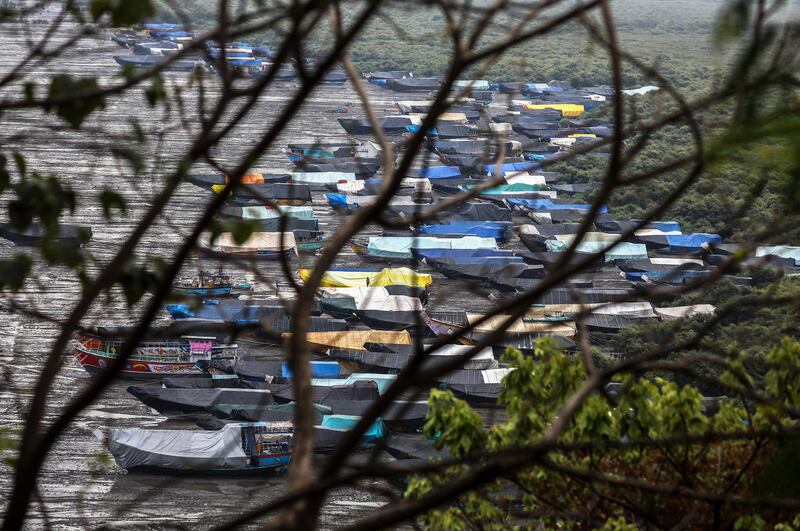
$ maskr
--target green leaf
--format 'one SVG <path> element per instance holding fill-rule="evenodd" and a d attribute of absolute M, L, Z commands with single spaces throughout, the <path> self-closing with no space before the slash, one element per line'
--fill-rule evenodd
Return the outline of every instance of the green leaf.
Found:
<path fill-rule="evenodd" d="M 32 260 L 29 256 L 22 254 L 18 254 L 9 259 L 0 261 L 0 289 L 7 288 L 15 292 L 19 290 L 23 285 L 32 268 Z"/>
<path fill-rule="evenodd" d="M 118 209 L 123 215 L 127 213 L 127 205 L 125 199 L 118 193 L 108 188 L 104 188 L 98 195 L 103 209 L 104 217 L 108 220 L 110 220 L 112 216 L 112 209 Z"/>
<path fill-rule="evenodd" d="M 748 27 L 750 16 L 749 2 L 746 0 L 736 0 L 727 4 L 718 18 L 714 29 L 713 40 L 714 44 L 719 48 L 740 38 L 744 33 Z"/>
<path fill-rule="evenodd" d="M 17 151 L 12 154 L 20 176 L 22 178 L 26 177 L 27 170 L 27 166 L 26 161 L 23 155 Z"/>
<path fill-rule="evenodd" d="M 23 94 L 26 102 L 33 102 L 35 98 L 35 92 L 36 84 L 32 82 L 26 82 L 23 87 Z"/>
<path fill-rule="evenodd" d="M 41 245 L 42 257 L 51 265 L 63 265 L 74 269 L 80 266 L 84 263 L 84 258 L 81 241 L 55 239 L 50 237 L 45 237 Z"/>
<path fill-rule="evenodd" d="M 7 159 L 5 155 L 0 154 L 0 193 L 6 190 L 10 184 L 10 175 L 7 169 Z"/>
<path fill-rule="evenodd" d="M 143 21 L 148 18 L 152 17 L 156 14 L 154 6 L 150 0 L 92 0 L 89 5 L 89 9 L 93 19 L 96 22 L 106 14 L 110 14 L 112 26 L 129 26 Z"/>
<path fill-rule="evenodd" d="M 153 78 L 149 87 L 144 91 L 149 105 L 153 107 L 161 101 L 166 101 L 166 92 L 163 79 L 159 74 Z"/>
<path fill-rule="evenodd" d="M 160 284 L 160 277 L 157 273 L 149 271 L 147 268 L 137 266 L 132 263 L 125 270 L 120 277 L 119 283 L 122 287 L 128 306 L 132 306 L 138 302 L 147 291 L 151 290 Z"/>
<path fill-rule="evenodd" d="M 232 235 L 234 241 L 237 245 L 241 245 L 245 243 L 257 229 L 259 225 L 258 223 L 251 220 L 242 220 L 240 221 L 232 221 L 227 223 L 227 226 Z"/>
<path fill-rule="evenodd" d="M 125 146 L 113 146 L 111 149 L 112 154 L 117 157 L 126 160 L 137 175 L 141 173 L 144 169 L 145 165 L 143 157 L 135 150 Z"/>
<path fill-rule="evenodd" d="M 95 78 L 75 78 L 66 74 L 59 74 L 52 79 L 47 98 L 58 102 L 52 103 L 45 107 L 48 112 L 55 109 L 56 114 L 64 120 L 74 129 L 78 129 L 89 115 L 96 110 L 105 108 L 105 102 L 101 95 L 93 94 L 100 89 Z"/>

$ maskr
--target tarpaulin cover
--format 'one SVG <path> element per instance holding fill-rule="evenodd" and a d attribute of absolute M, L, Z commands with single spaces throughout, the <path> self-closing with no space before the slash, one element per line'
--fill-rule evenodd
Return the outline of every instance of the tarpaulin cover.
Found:
<path fill-rule="evenodd" d="M 533 185 L 542 187 L 546 185 L 546 181 L 544 175 L 517 174 L 515 175 L 510 175 L 506 176 L 506 181 L 509 185 L 520 184 Z"/>
<path fill-rule="evenodd" d="M 312 370 L 312 378 L 339 378 L 340 374 L 340 370 L 339 363 L 334 361 L 315 361 Z M 286 377 L 292 377 L 292 372 L 287 362 L 281 362 L 281 376 Z"/>
<path fill-rule="evenodd" d="M 437 78 L 402 78 L 400 79 L 387 79 L 387 87 L 393 90 L 401 91 L 434 90 L 440 85 L 440 80 Z"/>
<path fill-rule="evenodd" d="M 530 321 L 521 319 L 517 319 L 504 330 L 508 333 L 514 334 L 525 333 L 546 333 L 570 337 L 575 335 L 576 330 L 574 322 L 560 321 Z M 497 315 L 488 318 L 474 329 L 478 331 L 491 332 L 500 329 L 510 316 L 506 315 Z M 467 324 L 473 324 L 486 316 L 485 315 L 466 313 Z"/>
<path fill-rule="evenodd" d="M 510 163 L 502 164 L 498 167 L 496 164 L 484 165 L 484 170 L 488 175 L 497 176 L 504 176 L 508 173 L 514 173 L 532 170 L 538 168 L 539 164 L 532 162 L 519 162 L 515 163 Z"/>
<path fill-rule="evenodd" d="M 443 123 L 439 122 L 434 130 L 432 131 L 431 136 L 436 136 L 439 138 L 464 138 L 472 136 L 476 133 L 476 129 L 472 126 L 466 124 L 448 123 Z"/>
<path fill-rule="evenodd" d="M 230 322 L 243 321 L 257 321 L 258 319 L 279 316 L 287 316 L 284 306 L 278 301 L 267 300 L 263 301 L 253 300 L 218 300 L 220 301 L 207 302 L 197 307 L 187 304 L 178 303 L 166 305 L 166 309 L 174 319 L 184 319 L 191 318 L 199 320 L 206 320 Z"/>
<path fill-rule="evenodd" d="M 455 222 L 450 224 L 440 225 L 420 225 L 418 229 L 421 234 L 443 234 L 452 235 L 459 234 L 479 236 L 484 238 L 505 239 L 512 222 L 490 222 Z"/>
<path fill-rule="evenodd" d="M 640 259 L 647 259 L 647 247 L 643 244 L 636 244 L 624 242 L 618 244 L 612 249 L 605 253 L 605 261 Z M 576 248 L 576 252 L 591 254 L 602 252 L 605 248 L 609 246 L 609 242 L 597 241 L 590 241 L 586 242 L 581 242 Z M 546 247 L 549 252 L 563 252 L 569 247 L 568 243 L 557 240 L 547 240 Z"/>
<path fill-rule="evenodd" d="M 352 386 L 361 382 L 373 382 L 378 386 L 379 393 L 383 394 L 396 379 L 398 375 L 392 374 L 355 373 L 343 379 L 324 379 L 311 378 L 311 384 L 316 387 Z"/>
<path fill-rule="evenodd" d="M 331 298 L 348 297 L 353 298 L 356 303 L 365 299 L 372 299 L 379 300 L 387 297 L 390 295 L 388 291 L 385 287 L 328 287 L 320 289 L 322 299 Z"/>
<path fill-rule="evenodd" d="M 756 250 L 756 257 L 767 256 L 776 256 L 789 259 L 793 259 L 795 261 L 795 265 L 800 265 L 800 247 L 778 245 L 780 246 L 759 246 Z"/>
<path fill-rule="evenodd" d="M 695 249 L 702 249 L 705 245 L 712 244 L 721 244 L 723 241 L 721 237 L 716 234 L 700 233 L 692 233 L 694 234 L 672 235 L 665 236 L 667 242 L 670 247 L 675 247 Z"/>
<path fill-rule="evenodd" d="M 664 232 L 668 232 L 681 231 L 681 227 L 679 222 L 673 221 L 652 221 L 647 224 L 647 227 L 654 228 L 660 230 Z"/>
<path fill-rule="evenodd" d="M 281 214 L 289 217 L 308 220 L 316 219 L 312 206 L 279 206 L 278 209 L 264 206 L 248 206 L 246 207 L 226 207 L 221 210 L 221 214 L 243 219 L 254 220 L 279 218 Z"/>
<path fill-rule="evenodd" d="M 356 310 L 368 310 L 394 312 L 398 312 L 409 311 L 413 312 L 423 310 L 423 305 L 419 298 L 415 297 L 400 295 L 388 295 L 382 298 L 376 297 L 367 297 L 354 300 Z"/>
<path fill-rule="evenodd" d="M 511 198 L 506 201 L 513 207 L 517 207 L 526 210 L 540 210 L 544 211 L 551 210 L 578 210 L 587 211 L 591 209 L 591 205 L 587 204 L 566 204 L 556 203 L 549 199 L 515 199 Z M 607 206 L 602 206 L 599 211 L 601 213 L 608 213 Z"/>
<path fill-rule="evenodd" d="M 581 242 L 605 242 L 607 243 L 614 242 L 620 239 L 620 234 L 611 233 L 595 232 L 593 231 L 584 233 Z M 554 238 L 569 245 L 574 241 L 577 235 L 575 234 L 565 234 L 555 234 Z"/>
<path fill-rule="evenodd" d="M 257 184 L 243 185 L 237 188 L 234 197 L 248 197 L 265 198 L 279 200 L 298 200 L 307 202 L 312 200 L 310 188 L 306 185 L 300 184 L 293 184 L 278 183 L 274 184 Z M 212 189 L 218 193 L 224 191 L 225 185 L 213 185 Z"/>
<path fill-rule="evenodd" d="M 717 308 L 710 304 L 699 304 L 695 305 L 660 308 L 655 308 L 655 313 L 665 320 L 679 319 L 685 317 L 691 317 L 697 315 L 713 314 Z"/>
<path fill-rule="evenodd" d="M 512 184 L 500 185 L 483 191 L 482 194 L 493 195 L 537 192 L 541 190 L 542 186 L 524 183 L 516 183 Z M 468 188 L 474 188 L 471 184 Z"/>
<path fill-rule="evenodd" d="M 452 86 L 462 89 L 467 88 L 475 90 L 490 90 L 490 83 L 486 80 L 456 80 Z"/>
<path fill-rule="evenodd" d="M 198 245 L 218 252 L 235 253 L 247 253 L 261 251 L 271 251 L 290 250 L 295 249 L 296 245 L 294 234 L 291 232 L 284 233 L 264 232 L 254 232 L 243 244 L 237 244 L 232 233 L 228 232 L 223 232 L 217 237 L 212 246 L 211 241 L 211 233 L 203 233 L 199 239 Z"/>
<path fill-rule="evenodd" d="M 389 258 L 400 258 L 409 259 L 413 258 L 410 248 L 427 249 L 432 248 L 457 249 L 498 248 L 495 238 L 482 238 L 474 236 L 466 236 L 462 238 L 409 237 L 369 237 L 368 251 L 371 255 Z"/>
<path fill-rule="evenodd" d="M 348 270 L 340 269 L 330 270 L 325 273 L 320 284 L 321 287 L 338 287 L 385 286 L 400 285 L 425 288 L 433 282 L 430 274 L 420 274 L 408 268 L 386 268 L 380 271 L 360 270 Z M 299 269 L 300 278 L 305 282 L 311 275 L 311 269 Z"/>
<path fill-rule="evenodd" d="M 320 185 L 334 184 L 340 181 L 352 181 L 356 180 L 356 173 L 332 172 L 296 172 L 292 174 L 292 181 L 299 184 Z"/>
<path fill-rule="evenodd" d="M 326 350 L 330 348 L 348 349 L 355 350 L 365 350 L 364 343 L 371 343 L 411 344 L 411 335 L 406 331 L 388 331 L 366 330 L 358 330 L 354 331 L 328 332 L 309 332 L 306 339 L 310 346 L 317 350 Z"/>
<path fill-rule="evenodd" d="M 321 426 L 327 428 L 349 431 L 355 427 L 361 419 L 357 416 L 341 415 L 325 415 L 322 420 Z M 380 438 L 384 436 L 385 432 L 385 428 L 382 420 L 378 419 L 369 427 L 362 437 L 371 438 Z"/>
<path fill-rule="evenodd" d="M 248 458 L 242 448 L 241 428 L 233 423 L 217 431 L 182 430 L 128 429 L 109 429 L 107 433 L 109 450 L 114 457 L 118 465 L 126 470 L 142 466 L 148 466 L 187 470 L 243 469 L 248 465 Z"/>
<path fill-rule="evenodd" d="M 435 166 L 431 167 L 423 167 L 418 170 L 420 176 L 430 179 L 437 179 L 456 178 L 461 177 L 461 170 L 456 166 Z"/>
<path fill-rule="evenodd" d="M 513 215 L 511 209 L 497 205 L 493 203 L 484 203 L 470 202 L 459 205 L 452 218 L 459 218 L 463 220 L 480 221 L 512 221 Z"/>
<path fill-rule="evenodd" d="M 581 104 L 563 103 L 527 103 L 524 108 L 531 110 L 548 109 L 560 110 L 563 116 L 569 118 L 577 118 L 584 112 L 585 106 Z"/>
<path fill-rule="evenodd" d="M 330 356 L 343 360 L 354 361 L 372 367 L 378 367 L 388 370 L 396 370 L 403 369 L 411 358 L 416 355 L 417 349 L 415 345 L 386 345 L 381 348 L 385 348 L 391 352 L 332 350 Z M 429 368 L 438 363 L 447 363 L 455 356 L 462 355 L 472 347 L 468 345 L 446 345 L 436 350 L 432 355 L 426 356 L 424 361 L 420 368 Z M 486 347 L 464 364 L 463 368 L 472 369 L 481 369 L 496 368 L 499 364 L 494 357 L 492 347 Z"/>
<path fill-rule="evenodd" d="M 521 260 L 523 257 L 515 256 L 513 250 L 489 249 L 472 249 L 462 250 L 440 249 L 414 249 L 413 254 L 418 259 L 428 258 L 432 260 L 438 260 L 447 259 L 457 263 L 463 260 L 467 261 L 472 260 L 485 259 L 495 257 L 507 259 L 517 258 Z"/>
<path fill-rule="evenodd" d="M 226 366 L 225 371 L 229 373 L 235 374 L 244 379 L 264 381 L 269 377 L 277 376 L 283 373 L 284 369 L 284 362 L 280 362 L 276 360 L 238 360 Z M 336 369 L 336 376 L 331 376 L 334 368 L 331 362 L 323 361 L 311 361 L 310 366 L 313 377 L 338 377 L 339 374 L 338 363 Z"/>

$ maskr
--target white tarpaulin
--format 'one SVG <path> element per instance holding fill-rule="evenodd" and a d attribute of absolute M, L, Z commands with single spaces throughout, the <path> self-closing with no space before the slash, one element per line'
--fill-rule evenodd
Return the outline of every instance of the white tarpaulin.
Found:
<path fill-rule="evenodd" d="M 542 175 L 519 174 L 515 175 L 509 175 L 504 178 L 509 185 L 514 184 L 525 184 L 541 186 L 546 185 L 545 177 Z"/>
<path fill-rule="evenodd" d="M 356 304 L 363 300 L 381 300 L 391 296 L 385 287 L 325 287 L 320 290 L 323 298 L 342 297 L 351 297 L 355 300 Z"/>
<path fill-rule="evenodd" d="M 661 308 L 655 308 L 656 314 L 667 320 L 671 320 L 686 317 L 691 317 L 696 315 L 711 314 L 715 313 L 715 306 L 708 304 L 699 304 L 696 305 Z"/>
<path fill-rule="evenodd" d="M 233 253 L 252 253 L 260 251 L 269 251 L 290 250 L 295 249 L 296 244 L 293 232 L 282 233 L 274 232 L 254 232 L 244 243 L 240 245 L 235 242 L 233 235 L 229 232 L 223 232 L 217 237 L 212 246 L 210 240 L 210 233 L 206 233 L 202 234 L 198 241 L 199 246 L 218 252 Z"/>
<path fill-rule="evenodd" d="M 368 297 L 356 301 L 356 306 L 357 310 L 370 311 L 384 311 L 391 312 L 414 311 L 419 311 L 423 310 L 423 306 L 419 298 L 399 295 L 390 295 L 384 298 Z"/>
<path fill-rule="evenodd" d="M 142 466 L 189 470 L 241 469 L 247 467 L 247 457 L 242 448 L 241 428 L 237 425 L 229 425 L 217 431 L 184 430 L 132 429 L 111 429 L 107 430 L 108 446 L 118 465 L 126 470 Z M 100 431 L 96 433 L 101 439 L 104 434 Z"/>
<path fill-rule="evenodd" d="M 356 177 L 355 173 L 332 172 L 296 172 L 292 174 L 292 182 L 300 184 L 319 185 L 335 184 L 341 181 L 355 181 Z"/>

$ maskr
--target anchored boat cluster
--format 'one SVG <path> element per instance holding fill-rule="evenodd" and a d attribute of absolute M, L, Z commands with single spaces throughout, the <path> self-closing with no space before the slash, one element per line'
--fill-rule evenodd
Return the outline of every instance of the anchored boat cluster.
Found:
<path fill-rule="evenodd" d="M 423 368 L 446 362 L 489 337 L 509 316 L 484 317 L 487 308 L 536 287 L 549 272 L 594 257 L 571 284 L 548 290 L 496 340 L 435 383 L 478 407 L 495 408 L 508 368 L 497 360 L 508 345 L 530 354 L 539 338 L 550 335 L 565 349 L 574 349 L 578 314 L 590 335 L 614 333 L 636 323 L 714 313 L 712 305 L 655 307 L 641 297 L 641 288 L 684 284 L 708 277 L 738 247 L 711 233 L 683 233 L 678 222 L 619 219 L 603 205 L 588 232 L 575 242 L 599 182 L 569 180 L 545 167 L 564 157 L 613 135 L 614 127 L 601 116 L 614 91 L 608 87 L 573 87 L 564 82 L 530 83 L 467 80 L 459 82 L 448 108 L 425 135 L 424 148 L 382 215 L 385 222 L 375 235 L 353 240 L 351 247 L 363 266 L 331 268 L 323 277 L 306 339 L 318 358 L 312 363 L 317 452 L 329 453 L 375 399 L 386 391 L 417 351 L 417 345 L 461 331 L 459 338 L 425 358 Z M 170 326 L 152 329 L 147 341 L 135 346 L 120 375 L 159 383 L 133 385 L 127 391 L 163 415 L 194 419 L 200 428 L 192 430 L 110 429 L 98 433 L 123 469 L 186 470 L 233 474 L 285 468 L 291 458 L 294 385 L 287 363 L 244 358 L 230 338 L 247 336 L 267 345 L 280 345 L 292 331 L 293 318 L 283 298 L 249 299 L 252 285 L 217 270 L 175 284 L 173 292 L 191 299 L 165 307 L 175 321 Z M 382 189 L 385 158 L 371 121 L 363 116 L 337 118 L 347 138 L 294 140 L 283 150 L 292 169 L 247 173 L 218 214 L 220 219 L 249 221 L 257 227 L 244 243 L 229 233 L 205 235 L 198 244 L 207 257 L 289 261 L 296 268 L 302 255 L 318 253 L 325 241 L 319 218 L 333 211 L 343 218 L 373 202 Z M 396 113 L 378 117 L 382 133 L 402 155 L 405 138 L 417 133 L 442 80 L 399 71 L 369 73 L 362 75 L 384 99 L 396 98 Z M 380 443 L 396 459 L 428 459 L 440 454 L 420 432 L 429 409 L 423 393 L 395 402 L 360 440 L 364 448 Z M 192 42 L 193 34 L 171 24 L 151 24 L 113 36 L 132 53 L 115 57 L 119 64 L 150 68 Z M 212 68 L 223 59 L 246 75 L 261 75 L 272 66 L 269 47 L 234 43 L 224 50 L 207 45 L 194 59 L 181 59 L 170 66 L 182 70 Z M 73 346 L 77 361 L 93 374 L 106 369 L 119 357 L 125 330 L 100 329 L 75 335 Z M 756 260 L 796 272 L 800 247 L 759 247 Z M 230 179 L 224 175 L 194 175 L 189 182 L 213 194 L 224 190 Z M 22 243 L 36 238 L 35 231 L 22 234 L 1 226 L 0 235 Z M 449 295 L 471 292 L 455 309 L 446 303 Z M 443 200 L 471 192 L 471 197 L 440 209 Z M 344 84 L 348 76 L 334 70 L 325 80 Z M 299 266 L 296 281 L 307 282 L 312 270 Z M 732 279 L 743 284 L 751 281 L 745 272 Z M 653 87 L 629 90 L 630 94 L 645 93 Z"/>

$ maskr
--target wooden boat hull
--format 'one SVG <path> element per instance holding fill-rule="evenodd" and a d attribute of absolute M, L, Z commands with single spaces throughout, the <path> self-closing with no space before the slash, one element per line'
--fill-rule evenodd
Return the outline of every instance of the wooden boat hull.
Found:
<path fill-rule="evenodd" d="M 138 359 L 134 357 L 127 361 L 125 366 L 118 375 L 123 378 L 150 380 L 155 380 L 170 376 L 195 376 L 205 373 L 193 362 L 156 362 Z M 108 354 L 104 355 L 86 350 L 79 346 L 73 345 L 73 354 L 84 369 L 92 376 L 102 373 L 116 359 L 115 355 Z"/>
<path fill-rule="evenodd" d="M 199 469 L 195 470 L 177 469 L 164 467 L 148 466 L 140 466 L 127 469 L 128 473 L 156 475 L 185 476 L 198 477 L 208 476 L 215 477 L 242 477 L 266 475 L 284 473 L 290 462 L 291 454 L 273 454 L 269 457 L 265 458 L 255 458 L 265 463 L 241 469 L 211 469 L 207 470 Z M 268 462 L 271 460 L 276 460 L 278 461 Z"/>

